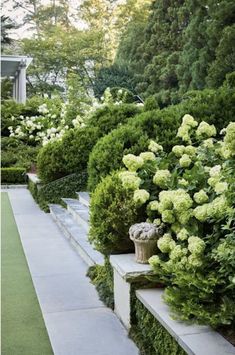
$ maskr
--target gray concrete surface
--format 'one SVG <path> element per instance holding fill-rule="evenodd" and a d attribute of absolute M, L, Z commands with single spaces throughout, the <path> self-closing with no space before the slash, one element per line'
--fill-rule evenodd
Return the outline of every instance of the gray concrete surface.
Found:
<path fill-rule="evenodd" d="M 99 299 L 95 289 L 86 276 L 87 266 L 71 247 L 49 214 L 42 212 L 36 204 L 28 190 L 24 189 L 7 190 L 10 199 L 22 243 L 42 312 L 53 349 L 55 355 L 138 355 L 139 351 L 133 342 L 128 338 L 126 330 L 112 311 L 103 305 Z"/>

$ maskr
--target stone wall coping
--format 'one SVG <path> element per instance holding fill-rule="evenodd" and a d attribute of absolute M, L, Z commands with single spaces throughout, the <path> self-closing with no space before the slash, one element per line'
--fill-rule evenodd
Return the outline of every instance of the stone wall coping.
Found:
<path fill-rule="evenodd" d="M 136 291 L 136 296 L 142 303 L 170 334 L 174 337 L 181 347 L 185 350 L 187 354 L 194 355 L 235 355 L 235 349 L 225 338 L 208 326 L 194 324 L 190 324 L 181 321 L 173 320 L 170 314 L 169 307 L 164 302 L 162 298 L 163 290 L 157 289 L 142 289 Z"/>
<path fill-rule="evenodd" d="M 17 189 L 21 188 L 26 189 L 27 187 L 27 185 L 25 184 L 1 184 L 1 188 L 2 190 L 7 189 Z"/>
<path fill-rule="evenodd" d="M 110 258 L 110 262 L 112 266 L 120 275 L 124 280 L 129 280 L 142 276 L 148 276 L 153 274 L 152 267 L 148 264 L 141 264 L 136 262 L 135 259 L 135 254 L 119 254 L 117 255 L 111 255 Z"/>
<path fill-rule="evenodd" d="M 41 182 L 42 181 L 38 178 L 37 174 L 29 173 L 27 173 L 27 175 L 29 179 L 30 180 L 35 184 L 40 184 Z"/>

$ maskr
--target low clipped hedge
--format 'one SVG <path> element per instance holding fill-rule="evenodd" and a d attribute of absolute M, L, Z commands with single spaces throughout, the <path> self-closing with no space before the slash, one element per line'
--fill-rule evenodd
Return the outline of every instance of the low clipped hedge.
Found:
<path fill-rule="evenodd" d="M 114 309 L 114 293 L 113 286 L 114 288 L 113 279 L 113 269 L 109 261 L 109 257 L 105 257 L 105 261 L 104 265 L 99 265 L 97 264 L 89 268 L 87 275 L 95 286 L 100 298 L 109 308 Z"/>
<path fill-rule="evenodd" d="M 26 183 L 26 177 L 25 172 L 26 174 L 25 168 L 1 168 L 1 180 L 2 184 L 21 184 Z"/>
<path fill-rule="evenodd" d="M 87 177 L 85 173 L 75 173 L 57 180 L 43 186 L 35 184 L 30 181 L 29 184 L 29 189 L 32 195 L 36 201 L 43 210 L 47 212 L 49 211 L 48 204 L 62 204 L 61 197 L 72 198 L 76 198 L 76 191 L 81 191 L 86 189 L 86 185 Z"/>
<path fill-rule="evenodd" d="M 90 224 L 89 239 L 95 245 L 96 249 L 106 255 L 131 252 L 134 252 L 134 244 L 129 238 L 128 232 L 131 225 L 134 223 L 142 222 L 146 213 L 143 208 L 137 208 L 133 200 L 131 192 L 123 187 L 116 173 L 102 180 L 92 195 L 90 210 Z"/>
<path fill-rule="evenodd" d="M 43 183 L 48 183 L 61 177 L 77 172 L 86 172 L 90 152 L 98 140 L 104 135 L 119 125 L 126 122 L 131 117 L 138 113 L 140 109 L 134 105 L 126 104 L 124 105 L 116 105 L 106 106 L 99 110 L 97 110 L 89 120 L 86 127 L 75 130 L 71 130 L 65 134 L 61 141 L 52 142 L 43 147 L 40 151 L 37 160 L 37 164 L 39 176 Z"/>
<path fill-rule="evenodd" d="M 218 132 L 231 121 L 234 121 L 235 90 L 222 88 L 218 90 L 212 90 L 196 91 L 186 94 L 184 100 L 179 104 L 174 106 L 170 106 L 162 110 L 156 110 L 145 112 L 130 119 L 127 124 L 113 131 L 98 141 L 90 154 L 88 166 L 88 186 L 90 191 L 93 191 L 100 180 L 111 172 L 122 167 L 122 156 L 128 153 L 138 154 L 146 149 L 150 138 L 155 140 L 163 146 L 165 151 L 169 152 L 178 141 L 176 134 L 182 118 L 186 113 L 190 114 L 199 121 L 205 121 L 216 126 Z"/>
<path fill-rule="evenodd" d="M 186 355 L 186 353 L 180 346 L 176 341 L 158 321 L 146 308 L 138 299 L 136 299 L 133 312 L 135 315 L 135 319 L 130 331 L 130 336 L 136 343 L 140 350 L 141 355 L 151 355 L 155 354 L 164 355 L 170 354 L 171 355 Z"/>

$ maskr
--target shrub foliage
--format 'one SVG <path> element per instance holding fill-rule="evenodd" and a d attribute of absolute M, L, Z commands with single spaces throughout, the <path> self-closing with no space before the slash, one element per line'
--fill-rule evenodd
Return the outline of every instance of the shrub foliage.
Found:
<path fill-rule="evenodd" d="M 89 158 L 88 171 L 88 188 L 92 191 L 100 180 L 112 171 L 122 167 L 122 155 L 129 153 L 138 154 L 147 148 L 148 144 L 148 138 L 154 139 L 163 146 L 167 153 L 179 140 L 176 136 L 177 130 L 181 122 L 181 118 L 184 114 L 189 113 L 196 117 L 199 122 L 203 120 L 211 124 L 214 124 L 219 132 L 225 125 L 234 120 L 234 114 L 235 94 L 233 89 L 222 88 L 217 91 L 213 90 L 195 91 L 188 94 L 184 98 L 180 104 L 166 108 L 162 110 L 156 110 L 145 112 L 130 119 L 127 124 L 111 132 L 97 142 L 92 151 Z"/>
<path fill-rule="evenodd" d="M 7 184 L 5 183 L 14 184 L 21 184 L 26 182 L 25 172 L 25 168 L 1 168 L 1 182 Z"/>
<path fill-rule="evenodd" d="M 143 209 L 135 207 L 134 203 L 131 196 L 131 192 L 121 186 L 122 185 L 116 173 L 107 177 L 97 186 L 97 187 L 92 196 L 90 211 L 90 232 L 89 236 L 91 243 L 92 241 L 97 249 L 106 255 L 117 253 L 123 253 L 133 251 L 134 247 L 133 243 L 129 238 L 128 232 L 131 225 L 136 221 L 140 221 L 144 213 Z"/>
<path fill-rule="evenodd" d="M 203 121 L 199 124 L 191 115 L 184 115 L 182 124 L 178 130 L 177 136 L 182 140 L 184 144 L 174 146 L 170 154 L 164 153 L 162 147 L 154 141 L 150 143 L 148 152 L 144 152 L 137 156 L 131 154 L 124 156 L 123 161 L 128 170 L 118 174 L 124 187 L 133 191 L 133 201 L 137 207 L 145 206 L 150 221 L 161 227 L 165 234 L 158 241 L 158 253 L 149 260 L 155 271 L 157 280 L 165 282 L 167 286 L 165 293 L 165 299 L 178 318 L 216 326 L 232 324 L 235 318 L 234 302 L 235 298 L 234 262 L 235 258 L 235 206 L 234 202 L 235 172 L 235 122 L 231 122 L 224 131 L 224 139 L 216 140 L 216 127 Z"/>

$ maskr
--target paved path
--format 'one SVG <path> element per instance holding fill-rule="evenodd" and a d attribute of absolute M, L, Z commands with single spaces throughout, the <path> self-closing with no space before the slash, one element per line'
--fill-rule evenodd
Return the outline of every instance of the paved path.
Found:
<path fill-rule="evenodd" d="M 87 266 L 71 247 L 49 214 L 43 213 L 35 203 L 28 190 L 24 189 L 7 190 L 9 196 L 26 257 L 32 277 L 52 346 L 55 355 L 135 355 L 139 353 L 135 345 L 127 336 L 127 332 L 114 313 L 101 302 L 94 287 L 86 276 Z"/>

